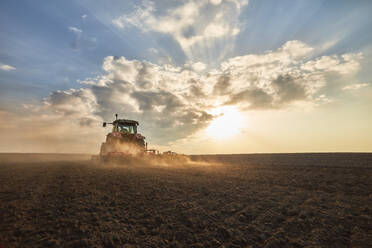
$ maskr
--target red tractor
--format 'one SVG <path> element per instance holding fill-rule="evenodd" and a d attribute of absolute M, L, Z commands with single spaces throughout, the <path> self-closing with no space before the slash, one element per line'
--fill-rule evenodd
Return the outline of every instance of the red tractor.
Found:
<path fill-rule="evenodd" d="M 122 119 L 117 119 L 117 113 L 116 116 L 116 120 L 111 123 L 103 122 L 103 127 L 106 127 L 108 124 L 113 126 L 112 131 L 106 137 L 106 142 L 102 143 L 100 150 L 99 156 L 94 156 L 93 159 L 98 159 L 103 162 L 120 159 L 124 159 L 138 155 L 144 154 L 147 149 L 147 144 L 145 141 L 145 137 L 137 132 L 138 122 L 134 120 Z"/>
<path fill-rule="evenodd" d="M 147 142 L 145 142 L 145 137 L 137 132 L 138 122 L 134 120 L 122 119 L 117 119 L 118 115 L 116 114 L 116 119 L 111 123 L 103 122 L 103 127 L 109 125 L 113 125 L 112 131 L 106 135 L 106 141 L 101 144 L 100 152 L 99 155 L 92 156 L 92 160 L 104 163 L 109 162 L 124 162 L 141 161 L 148 160 L 146 161 L 164 162 L 176 159 L 185 159 L 186 156 L 177 154 L 177 153 L 169 151 L 162 154 L 158 150 L 152 149 L 147 150 Z"/>

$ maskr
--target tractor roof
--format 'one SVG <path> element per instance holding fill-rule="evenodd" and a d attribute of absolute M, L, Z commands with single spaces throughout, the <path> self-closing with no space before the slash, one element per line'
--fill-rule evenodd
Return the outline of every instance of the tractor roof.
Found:
<path fill-rule="evenodd" d="M 139 125 L 139 124 L 138 122 L 134 120 L 122 119 L 118 119 L 114 121 L 113 122 L 114 126 L 116 123 L 131 124 Z"/>

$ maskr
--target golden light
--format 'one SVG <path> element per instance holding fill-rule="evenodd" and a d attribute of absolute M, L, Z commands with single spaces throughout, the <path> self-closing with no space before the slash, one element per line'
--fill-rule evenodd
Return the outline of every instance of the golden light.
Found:
<path fill-rule="evenodd" d="M 210 111 L 211 114 L 219 116 L 212 121 L 210 125 L 206 129 L 206 134 L 212 138 L 221 139 L 225 139 L 233 136 L 239 133 L 239 132 L 243 126 L 244 119 L 242 114 L 235 107 L 231 106 L 225 106 L 223 107 L 219 107 Z"/>

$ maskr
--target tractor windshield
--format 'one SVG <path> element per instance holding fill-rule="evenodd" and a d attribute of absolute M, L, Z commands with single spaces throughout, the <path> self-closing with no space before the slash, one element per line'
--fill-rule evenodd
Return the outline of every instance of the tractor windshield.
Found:
<path fill-rule="evenodd" d="M 117 127 L 117 131 L 120 132 L 127 132 L 131 134 L 135 134 L 136 132 L 136 126 L 134 125 L 132 125 L 124 123 L 119 123 Z"/>

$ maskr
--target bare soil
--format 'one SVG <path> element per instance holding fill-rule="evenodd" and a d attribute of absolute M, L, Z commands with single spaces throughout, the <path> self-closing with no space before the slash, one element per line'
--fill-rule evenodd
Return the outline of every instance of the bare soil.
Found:
<path fill-rule="evenodd" d="M 153 163 L 104 165 L 93 164 L 86 155 L 0 154 L 0 247 L 285 247 L 371 247 L 372 241 L 372 154 L 297 154 L 217 155 L 192 156 L 193 162 L 157 165 Z"/>

